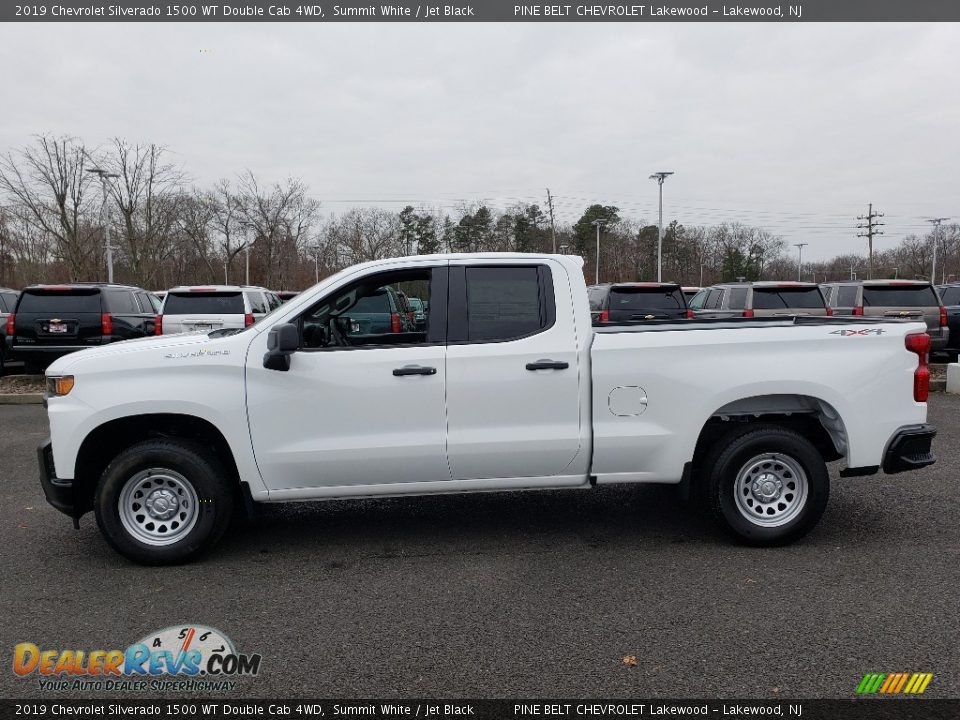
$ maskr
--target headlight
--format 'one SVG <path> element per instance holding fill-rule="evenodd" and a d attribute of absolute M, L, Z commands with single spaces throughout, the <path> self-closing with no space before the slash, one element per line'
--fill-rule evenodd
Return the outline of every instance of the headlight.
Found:
<path fill-rule="evenodd" d="M 62 376 L 46 377 L 46 387 L 48 396 L 53 397 L 64 396 L 70 393 L 74 386 L 74 376 L 70 375 Z"/>

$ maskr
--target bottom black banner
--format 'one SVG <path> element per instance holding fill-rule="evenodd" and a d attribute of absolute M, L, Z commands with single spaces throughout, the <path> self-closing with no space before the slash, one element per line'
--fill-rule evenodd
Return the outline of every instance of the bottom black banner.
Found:
<path fill-rule="evenodd" d="M 184 701 L 158 700 L 88 700 L 0 701 L 0 718 L 107 718 L 142 717 L 189 720 L 195 718 L 303 718 L 395 720 L 406 718 L 446 720 L 473 718 L 480 720 L 549 719 L 618 719 L 719 718 L 742 720 L 748 718 L 802 718 L 806 720 L 888 719 L 897 720 L 960 719 L 960 699 L 949 700 L 906 698 L 852 700 L 787 700 L 769 701 L 747 700 L 371 700 L 192 700 Z"/>

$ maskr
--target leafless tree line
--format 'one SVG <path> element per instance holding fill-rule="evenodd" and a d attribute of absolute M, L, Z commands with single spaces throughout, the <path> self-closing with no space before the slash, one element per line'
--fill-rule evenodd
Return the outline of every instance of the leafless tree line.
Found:
<path fill-rule="evenodd" d="M 106 276 L 104 227 L 111 229 L 116 281 L 157 289 L 183 284 L 249 282 L 277 289 L 300 289 L 350 264 L 394 256 L 437 252 L 522 251 L 548 252 L 554 249 L 584 256 L 586 277 L 594 278 L 596 255 L 595 218 L 607 221 L 601 232 L 600 275 L 602 282 L 655 279 L 658 228 L 648 222 L 621 218 L 615 206 L 591 205 L 576 223 L 552 230 L 541 207 L 527 203 L 496 211 L 483 204 L 466 205 L 451 213 L 438 208 L 409 206 L 398 213 L 374 206 L 325 215 L 303 181 L 294 177 L 270 184 L 249 170 L 198 189 L 164 146 L 134 143 L 118 138 L 92 150 L 76 138 L 41 135 L 26 147 L 0 156 L 0 286 L 19 287 L 28 283 L 103 280 Z M 759 228 L 736 223 L 688 227 L 674 221 L 664 229 L 663 276 L 691 286 L 735 279 L 787 279 L 797 277 L 796 259 L 784 238 Z M 938 249 L 938 280 L 954 278 L 960 273 L 960 227 L 952 224 L 925 236 L 906 236 L 896 248 L 874 254 L 874 274 L 878 277 L 929 277 L 935 241 Z M 824 262 L 804 263 L 803 280 L 866 277 L 866 257 L 848 253 Z M 104 188 L 94 168 L 113 175 Z"/>

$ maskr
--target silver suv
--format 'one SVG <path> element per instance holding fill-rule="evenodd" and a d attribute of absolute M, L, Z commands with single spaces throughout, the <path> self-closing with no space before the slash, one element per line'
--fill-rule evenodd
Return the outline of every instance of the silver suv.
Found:
<path fill-rule="evenodd" d="M 281 304 L 279 298 L 271 291 L 260 287 L 246 286 L 183 286 L 172 288 L 166 294 L 156 325 L 156 335 L 186 332 L 209 332 L 217 330 L 240 329 L 253 325 L 256 321 Z"/>
<path fill-rule="evenodd" d="M 946 347 L 949 336 L 947 314 L 939 296 L 930 281 L 892 280 L 878 280 L 848 281 L 822 284 L 822 288 L 835 315 L 847 315 L 925 321 L 931 340 L 931 352 L 940 351 Z"/>
<path fill-rule="evenodd" d="M 750 283 L 729 283 L 701 289 L 690 302 L 690 307 L 697 318 L 720 318 L 788 316 L 806 315 L 823 316 L 831 314 L 819 287 L 815 283 L 780 281 L 759 281 Z"/>

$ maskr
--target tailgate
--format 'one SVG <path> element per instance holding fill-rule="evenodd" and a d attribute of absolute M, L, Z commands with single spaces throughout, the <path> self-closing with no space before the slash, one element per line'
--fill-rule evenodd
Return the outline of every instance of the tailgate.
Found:
<path fill-rule="evenodd" d="M 20 345 L 45 346 L 74 345 L 86 345 L 99 342 L 102 335 L 101 295 L 98 288 L 69 288 L 65 290 L 29 289 L 24 291 L 17 308 L 15 323 L 15 344 Z"/>

